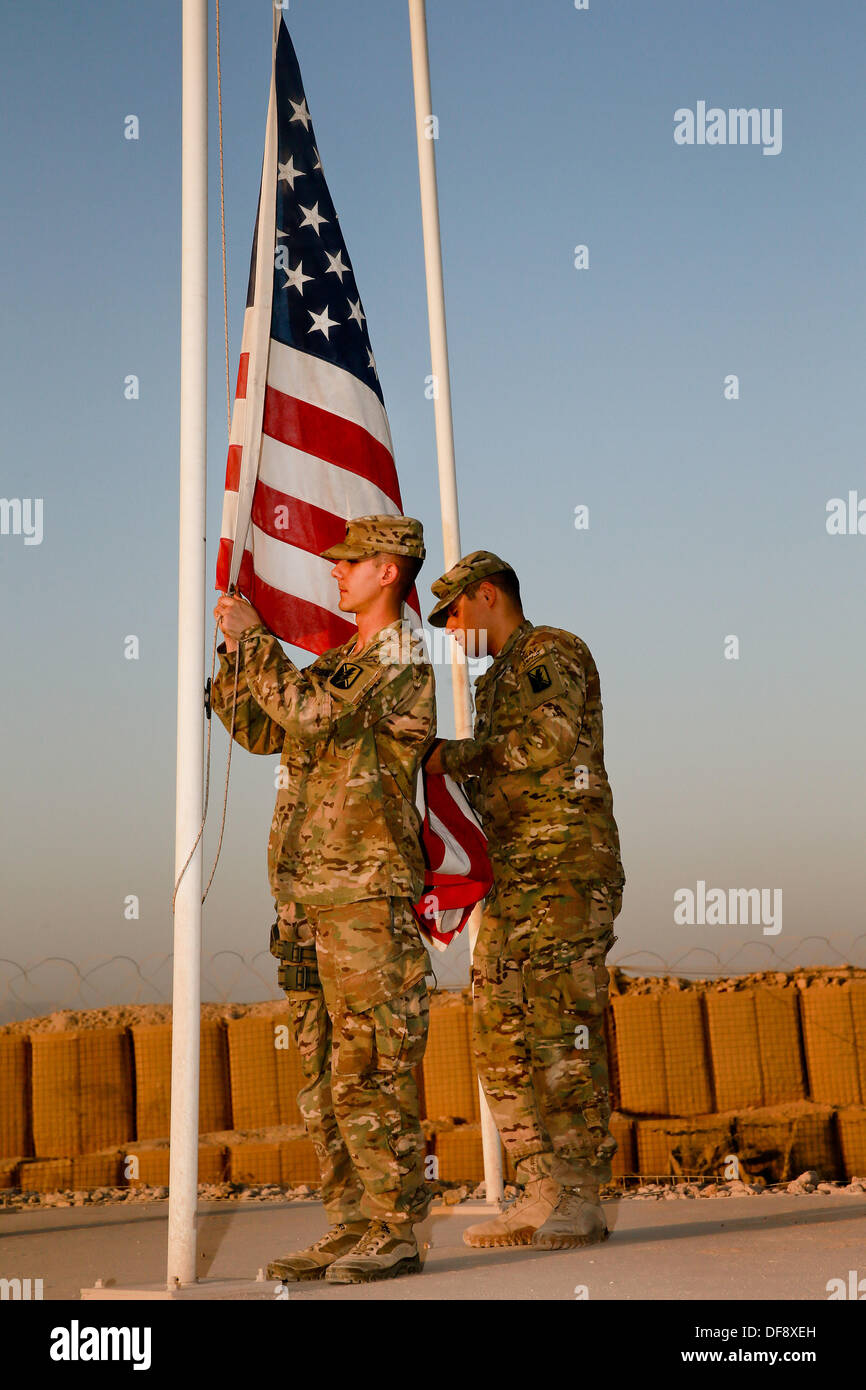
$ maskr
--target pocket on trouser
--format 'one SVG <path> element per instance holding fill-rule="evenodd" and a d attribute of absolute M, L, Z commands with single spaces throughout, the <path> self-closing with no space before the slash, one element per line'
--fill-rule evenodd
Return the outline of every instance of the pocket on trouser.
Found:
<path fill-rule="evenodd" d="M 472 1050 L 476 1068 L 482 1077 L 486 1089 L 495 1091 L 508 1090 L 517 1083 L 516 1075 L 529 1066 L 526 1040 L 527 1008 L 524 995 L 522 970 L 517 962 L 500 957 L 476 957 L 473 962 Z"/>
<path fill-rule="evenodd" d="M 302 1072 L 308 1085 L 328 1080 L 330 1075 L 331 1025 L 321 990 L 314 994 L 306 994 L 296 991 L 287 992 L 287 1000 L 290 1033 L 298 1054 Z"/>
<path fill-rule="evenodd" d="M 607 1054 L 602 1020 L 608 1000 L 609 973 L 603 961 L 613 934 L 607 931 L 596 941 L 565 943 L 528 963 L 525 974 L 525 986 L 531 1010 L 530 1033 L 534 1077 L 546 1123 L 556 1147 L 607 1160 L 617 1147 L 609 1134 L 610 1102 Z"/>
<path fill-rule="evenodd" d="M 364 900 L 319 911 L 319 928 L 327 937 L 328 950 L 333 959 L 335 1007 L 353 1014 L 364 1014 L 389 1000 L 402 996 L 426 976 L 429 960 L 420 936 L 412 906 L 407 898 L 383 898 Z"/>
<path fill-rule="evenodd" d="M 334 1075 L 355 1077 L 382 1076 L 386 1081 L 394 1074 L 412 1071 L 423 1059 L 429 1022 L 429 998 L 426 983 L 423 979 L 411 989 L 364 1012 L 343 1012 L 335 1022 Z"/>
<path fill-rule="evenodd" d="M 579 880 L 557 879 L 534 895 L 532 905 L 534 919 L 532 923 L 529 956 L 541 960 L 568 945 L 580 946 L 581 951 L 585 951 L 606 937 L 613 927 L 613 917 L 610 892 L 606 886 L 599 884 L 589 884 Z"/>
<path fill-rule="evenodd" d="M 429 997 L 424 979 L 410 990 L 361 1014 L 343 1013 L 334 1019 L 332 1091 L 339 1123 L 367 1192 L 383 1203 L 380 1213 L 426 1209 L 427 1199 L 423 1186 L 424 1137 L 421 1131 L 417 1088 L 413 1072 L 424 1054 L 429 1016 Z"/>
<path fill-rule="evenodd" d="M 473 953 L 473 960 L 477 957 L 488 958 L 495 961 L 504 954 L 507 923 L 505 917 L 499 914 L 489 900 L 483 910 L 478 935 Z"/>

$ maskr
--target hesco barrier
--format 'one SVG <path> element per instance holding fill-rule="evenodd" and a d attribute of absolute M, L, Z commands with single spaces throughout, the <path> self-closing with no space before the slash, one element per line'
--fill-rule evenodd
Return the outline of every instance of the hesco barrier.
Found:
<path fill-rule="evenodd" d="M 31 1093 L 29 1071 L 29 1042 L 25 1036 L 8 1035 L 0 1037 L 0 1155 L 11 1155 L 32 1153 L 32 1128 Z"/>
<path fill-rule="evenodd" d="M 302 1118 L 296 1098 L 303 1083 L 300 1059 L 290 1040 L 287 1011 L 267 1017 L 252 1017 L 230 1020 L 227 1025 L 232 1109 L 235 1128 L 246 1130 L 258 1127 L 300 1123 Z"/>
<path fill-rule="evenodd" d="M 170 1124 L 171 1046 L 172 1024 L 134 1025 L 130 1030 L 132 1036 L 135 1067 L 135 1087 L 136 1135 L 138 1139 L 160 1138 L 168 1133 Z M 225 1028 L 219 1021 L 203 1019 L 201 1023 L 200 1058 L 199 1130 L 203 1133 L 232 1129 L 232 1093 L 229 1076 Z"/>
<path fill-rule="evenodd" d="M 614 1179 L 663 1175 L 724 1177 L 735 1158 L 740 1175 L 757 1182 L 784 1182 L 811 1168 L 826 1178 L 866 1175 L 866 972 L 846 968 L 695 982 L 658 978 L 630 979 L 612 971 L 611 1004 L 606 1016 L 615 1139 Z M 0 1187 L 38 1191 L 168 1183 L 171 1023 L 165 1006 L 126 1006 L 79 1015 L 56 1015 L 0 1028 Z M 302 1084 L 300 1061 L 289 1036 L 286 1004 L 202 1006 L 199 1181 L 316 1186 L 318 1171 L 313 1146 L 304 1134 L 296 1097 Z M 471 1005 L 468 991 L 434 994 L 427 1052 L 417 1075 L 428 1150 L 428 1176 L 456 1182 L 480 1182 L 483 1172 L 477 1083 L 471 1059 Z M 506 1180 L 515 1175 L 506 1160 Z"/>
<path fill-rule="evenodd" d="M 132 1057 L 128 1031 L 117 1027 L 85 1031 L 36 1034 L 31 1037 L 33 1151 L 37 1157 L 72 1157 L 96 1152 L 135 1138 L 135 1118 Z"/>
<path fill-rule="evenodd" d="M 850 982 L 834 990 L 810 991 L 803 995 L 803 1023 L 810 1088 L 813 1097 L 838 1106 L 866 1104 L 866 983 Z"/>

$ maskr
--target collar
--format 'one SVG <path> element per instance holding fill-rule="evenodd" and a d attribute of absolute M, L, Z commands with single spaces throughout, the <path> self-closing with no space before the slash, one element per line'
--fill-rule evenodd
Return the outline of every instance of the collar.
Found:
<path fill-rule="evenodd" d="M 518 642 L 534 629 L 534 625 L 528 619 L 524 619 L 511 633 L 496 656 L 488 670 L 474 680 L 476 685 L 487 678 L 497 674 L 504 660 Z"/>
<path fill-rule="evenodd" d="M 395 628 L 401 628 L 403 619 L 399 618 L 387 624 L 373 634 L 358 653 L 353 650 L 358 637 L 357 630 L 354 636 L 348 639 L 341 649 L 343 656 L 347 659 L 354 659 L 359 660 L 369 653 L 373 647 L 381 645 L 385 634 Z"/>

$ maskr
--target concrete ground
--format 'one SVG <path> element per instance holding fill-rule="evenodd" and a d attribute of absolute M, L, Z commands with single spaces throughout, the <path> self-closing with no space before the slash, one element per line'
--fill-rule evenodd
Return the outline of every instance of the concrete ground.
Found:
<path fill-rule="evenodd" d="M 573 1300 L 578 1296 L 596 1300 L 828 1300 L 827 1280 L 848 1280 L 851 1269 L 866 1277 L 866 1196 L 773 1194 L 712 1200 L 609 1200 L 604 1207 L 612 1235 L 604 1245 L 576 1251 L 536 1252 L 528 1248 L 479 1250 L 463 1245 L 462 1230 L 490 1213 L 481 1203 L 434 1209 L 431 1248 L 422 1274 L 365 1286 L 339 1286 L 322 1283 L 290 1285 L 291 1300 Z M 0 1277 L 43 1278 L 45 1300 L 75 1299 L 98 1279 L 121 1286 L 164 1282 L 167 1232 L 167 1202 L 0 1213 Z M 202 1203 L 199 1208 L 200 1278 L 250 1279 L 273 1257 L 305 1245 L 325 1230 L 324 1211 L 318 1203 Z"/>

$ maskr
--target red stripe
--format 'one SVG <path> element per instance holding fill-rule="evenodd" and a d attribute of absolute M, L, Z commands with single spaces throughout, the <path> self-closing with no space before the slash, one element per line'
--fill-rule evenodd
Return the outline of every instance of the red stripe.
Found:
<path fill-rule="evenodd" d="M 288 395 L 268 385 L 265 398 L 263 432 L 280 442 L 340 467 L 375 484 L 402 512 L 402 501 L 393 457 L 390 451 L 362 427 L 342 417 Z"/>
<path fill-rule="evenodd" d="M 252 509 L 252 521 L 258 528 L 273 538 L 284 542 L 313 555 L 320 556 L 323 551 L 344 540 L 346 523 L 344 519 L 311 504 L 274 489 L 259 479 L 256 484 Z M 420 616 L 421 608 L 416 589 L 414 585 L 407 600 L 408 607 Z"/>
<path fill-rule="evenodd" d="M 239 487 L 243 446 L 238 444 L 228 446 L 225 487 L 226 491 L 239 492 Z"/>
<path fill-rule="evenodd" d="M 269 630 L 282 640 L 318 655 L 347 641 L 357 630 L 354 623 L 297 596 L 285 593 L 264 582 L 253 573 L 251 552 L 245 550 L 239 573 L 237 588 L 252 604 Z M 232 546 L 231 541 L 224 538 L 220 542 L 217 565 L 217 588 L 225 591 L 228 585 Z"/>
<path fill-rule="evenodd" d="M 317 556 L 324 550 L 345 539 L 346 524 L 345 519 L 269 486 L 259 479 L 256 484 L 252 509 L 252 519 L 255 525 L 269 536 Z"/>
<path fill-rule="evenodd" d="M 443 776 L 439 774 L 424 774 L 424 785 L 428 811 L 433 811 L 455 840 L 468 855 L 470 859 L 469 875 L 483 879 L 489 872 L 492 879 L 486 845 L 486 837 L 476 824 L 465 815 L 450 793 Z"/>
<path fill-rule="evenodd" d="M 249 352 L 245 352 L 240 354 L 239 361 L 236 391 L 236 398 L 246 399 L 249 358 Z"/>

